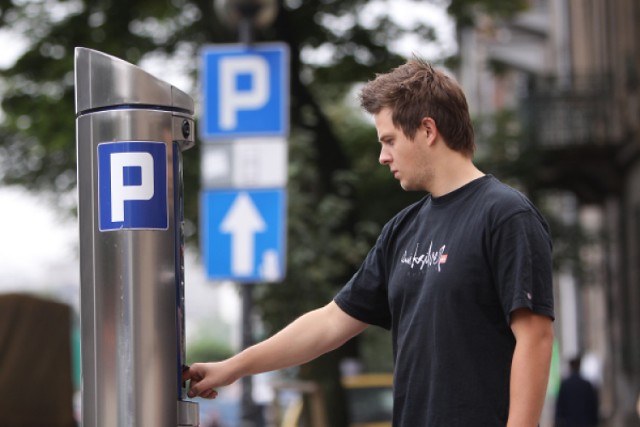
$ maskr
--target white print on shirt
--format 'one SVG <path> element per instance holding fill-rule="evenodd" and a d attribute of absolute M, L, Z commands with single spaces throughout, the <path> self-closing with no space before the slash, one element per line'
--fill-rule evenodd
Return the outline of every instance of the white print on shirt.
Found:
<path fill-rule="evenodd" d="M 401 263 L 409 265 L 411 269 L 418 265 L 421 271 L 425 265 L 429 268 L 433 266 L 437 267 L 438 272 L 440 272 L 442 264 L 446 263 L 448 256 L 445 252 L 446 245 L 443 245 L 438 251 L 432 251 L 433 243 L 431 241 L 428 251 L 425 253 L 419 254 L 419 248 L 420 244 L 417 242 L 413 254 L 409 254 L 407 250 L 401 258 Z"/>

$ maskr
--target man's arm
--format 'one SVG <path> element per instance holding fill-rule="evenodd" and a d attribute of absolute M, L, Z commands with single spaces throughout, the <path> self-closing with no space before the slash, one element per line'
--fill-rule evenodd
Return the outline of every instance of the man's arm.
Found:
<path fill-rule="evenodd" d="M 510 387 L 510 406 L 507 427 L 536 427 L 540 419 L 546 393 L 553 345 L 553 332 L 552 321 L 549 317 L 534 313 L 528 309 L 519 309 L 512 313 L 511 327 L 516 340 L 516 344 L 512 361 Z"/>
<path fill-rule="evenodd" d="M 198 396 L 211 399 L 217 395 L 213 388 L 229 385 L 244 376 L 300 365 L 340 346 L 348 340 L 366 329 L 368 325 L 348 315 L 333 302 L 323 307 L 305 314 L 268 339 L 249 348 L 226 360 L 219 362 L 193 364 L 183 375 L 184 380 L 191 380 L 188 396 L 193 397 Z"/>

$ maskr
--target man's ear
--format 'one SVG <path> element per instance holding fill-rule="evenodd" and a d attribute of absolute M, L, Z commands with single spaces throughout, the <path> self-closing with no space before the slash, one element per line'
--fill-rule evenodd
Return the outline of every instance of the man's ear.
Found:
<path fill-rule="evenodd" d="M 434 120 L 430 117 L 424 117 L 421 122 L 421 131 L 425 133 L 428 145 L 432 145 L 435 142 L 438 136 L 438 131 L 437 126 Z"/>

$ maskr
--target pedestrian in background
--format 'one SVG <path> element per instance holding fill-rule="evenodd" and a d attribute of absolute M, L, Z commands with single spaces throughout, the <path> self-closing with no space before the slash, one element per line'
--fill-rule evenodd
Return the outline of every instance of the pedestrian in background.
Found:
<path fill-rule="evenodd" d="M 568 376 L 562 380 L 556 404 L 555 423 L 555 427 L 594 427 L 598 426 L 599 420 L 599 409 L 598 394 L 596 389 L 593 384 L 581 375 L 581 357 L 577 356 L 569 361 L 570 371 Z"/>
<path fill-rule="evenodd" d="M 474 135 L 465 95 L 459 85 L 449 76 L 416 57 L 405 64 L 368 82 L 359 94 L 362 107 L 374 117 L 380 145 L 379 163 L 387 167 L 404 190 L 428 192 L 422 200 L 402 210 L 383 227 L 381 234 L 358 271 L 329 304 L 304 315 L 267 340 L 257 344 L 222 362 L 193 364 L 184 377 L 191 380 L 189 396 L 216 397 L 214 388 L 227 385 L 245 376 L 302 364 L 338 347 L 373 324 L 391 330 L 394 354 L 393 427 L 534 427 L 538 424 L 546 392 L 553 339 L 553 311 L 551 247 L 548 224 L 526 196 L 477 169 L 472 160 L 475 148 Z"/>

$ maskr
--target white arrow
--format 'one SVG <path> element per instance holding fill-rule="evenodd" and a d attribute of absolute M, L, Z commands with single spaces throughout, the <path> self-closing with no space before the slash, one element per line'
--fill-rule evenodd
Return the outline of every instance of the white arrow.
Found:
<path fill-rule="evenodd" d="M 237 276 L 248 276 L 254 271 L 255 259 L 255 234 L 266 230 L 266 224 L 249 196 L 246 192 L 241 192 L 237 196 L 223 220 L 220 226 L 220 232 L 231 234 L 231 269 L 233 274 Z"/>

